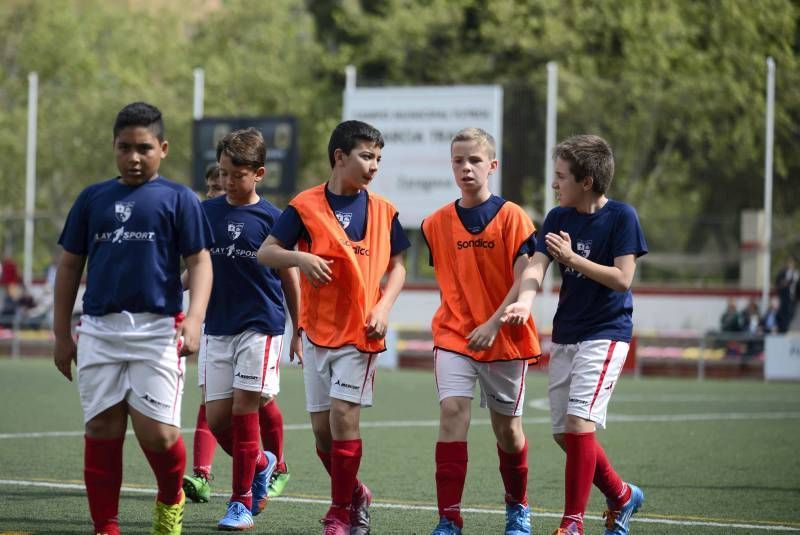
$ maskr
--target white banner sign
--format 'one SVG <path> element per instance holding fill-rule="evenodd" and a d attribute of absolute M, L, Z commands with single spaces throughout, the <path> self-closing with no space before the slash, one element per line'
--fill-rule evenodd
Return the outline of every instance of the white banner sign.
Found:
<path fill-rule="evenodd" d="M 369 123 L 382 131 L 385 141 L 379 172 L 369 189 L 388 198 L 398 208 L 401 223 L 407 228 L 419 227 L 423 219 L 440 207 L 459 198 L 461 193 L 454 181 L 450 164 L 450 140 L 457 131 L 467 127 L 479 127 L 491 134 L 497 142 L 497 158 L 502 154 L 502 88 L 498 86 L 451 86 L 447 87 L 404 87 L 358 88 L 344 92 L 344 120 L 356 119 Z M 490 179 L 490 190 L 496 194 L 501 194 L 501 178 L 499 169 Z"/>
<path fill-rule="evenodd" d="M 766 380 L 800 380 L 800 337 L 790 334 L 785 335 L 769 335 L 765 337 L 765 358 L 764 375 Z"/>

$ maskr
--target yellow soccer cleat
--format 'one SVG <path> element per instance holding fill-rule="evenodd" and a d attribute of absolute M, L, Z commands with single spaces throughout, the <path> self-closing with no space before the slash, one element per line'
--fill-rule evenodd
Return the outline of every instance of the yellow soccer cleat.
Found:
<path fill-rule="evenodd" d="M 179 503 L 172 505 L 167 505 L 157 501 L 155 507 L 153 514 L 153 523 L 150 535 L 181 535 L 185 502 L 186 498 L 185 493 L 181 490 L 181 497 Z"/>

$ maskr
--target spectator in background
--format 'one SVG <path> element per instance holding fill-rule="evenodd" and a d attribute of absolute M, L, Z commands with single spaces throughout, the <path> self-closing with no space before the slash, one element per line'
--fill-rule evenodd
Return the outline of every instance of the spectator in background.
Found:
<path fill-rule="evenodd" d="M 720 332 L 740 332 L 742 329 L 741 317 L 738 310 L 735 298 L 731 297 L 728 300 L 727 306 L 720 319 Z"/>
<path fill-rule="evenodd" d="M 11 255 L 9 248 L 7 248 L 5 252 L 0 271 L 0 285 L 7 288 L 12 284 L 21 284 L 22 281 L 19 274 L 19 270 L 16 262 Z"/>
<path fill-rule="evenodd" d="M 780 300 L 776 297 L 772 297 L 768 308 L 762 317 L 761 324 L 762 330 L 764 334 L 775 334 L 779 332 L 780 308 Z"/>
<path fill-rule="evenodd" d="M 800 279 L 800 273 L 797 268 L 796 260 L 791 256 L 786 262 L 785 266 L 779 271 L 776 277 L 775 284 L 778 293 L 779 301 L 778 324 L 778 332 L 785 333 L 788 329 L 794 315 L 798 294 L 798 282 Z"/>
<path fill-rule="evenodd" d="M 749 358 L 755 356 L 763 350 L 763 334 L 760 310 L 756 299 L 751 298 L 744 310 L 741 313 L 741 323 L 743 332 L 746 333 L 745 340 L 746 347 L 744 357 Z"/>

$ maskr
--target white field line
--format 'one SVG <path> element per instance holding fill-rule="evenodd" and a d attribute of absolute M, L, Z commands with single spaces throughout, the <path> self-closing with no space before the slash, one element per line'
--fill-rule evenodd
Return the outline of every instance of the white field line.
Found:
<path fill-rule="evenodd" d="M 800 419 L 800 411 L 784 411 L 780 412 L 742 412 L 720 413 L 696 413 L 661 415 L 631 415 L 613 414 L 608 416 L 608 421 L 622 423 L 672 422 L 677 423 L 697 421 L 768 420 Z M 438 427 L 439 420 L 399 420 L 397 421 L 361 421 L 360 428 L 413 428 Z M 51 431 L 42 432 L 0 433 L 0 440 L 35 438 L 70 437 L 83 436 L 84 431 Z M 550 417 L 530 417 L 522 419 L 524 424 L 550 424 Z M 292 431 L 311 430 L 310 424 L 284 424 L 284 431 Z M 490 425 L 490 419 L 473 418 L 470 425 Z M 195 428 L 183 428 L 181 433 L 188 434 L 194 433 Z M 127 435 L 134 435 L 133 430 L 128 430 Z"/>
<path fill-rule="evenodd" d="M 800 532 L 800 528 L 777 524 L 762 525 L 737 522 L 706 521 L 683 519 L 650 518 L 638 516 L 631 520 L 635 523 L 660 524 L 678 526 L 694 526 L 713 527 L 729 529 L 758 530 L 777 532 Z M 19 480 L 0 480 L 0 486 L 18 486 L 85 491 L 85 486 L 80 484 Z M 373 502 L 371 507 L 381 509 L 438 512 L 437 507 L 430 505 L 423 505 L 377 502 Z M 269 500 L 291 503 L 304 503 L 326 505 L 330 504 L 330 500 L 284 496 Z M 462 508 L 462 512 L 471 513 L 504 515 L 506 511 L 499 509 L 477 508 Z M 155 495 L 157 489 L 122 486 L 122 492 L 129 493 Z M 553 518 L 560 518 L 561 514 L 549 512 L 534 511 L 534 516 Z M 211 493 L 214 497 L 227 498 L 230 494 L 218 493 Z M 586 515 L 585 519 L 602 520 L 600 516 Z"/>

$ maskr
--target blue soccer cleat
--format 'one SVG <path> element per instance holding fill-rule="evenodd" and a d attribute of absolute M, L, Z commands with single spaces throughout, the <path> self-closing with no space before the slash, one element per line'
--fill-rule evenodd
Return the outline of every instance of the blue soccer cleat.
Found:
<path fill-rule="evenodd" d="M 265 469 L 256 473 L 251 487 L 252 497 L 252 506 L 251 510 L 252 516 L 256 516 L 265 508 L 268 498 L 269 483 L 271 476 L 277 465 L 277 458 L 272 452 L 264 450 L 267 460 L 267 465 Z"/>
<path fill-rule="evenodd" d="M 243 503 L 237 501 L 233 501 L 228 504 L 228 508 L 224 517 L 218 523 L 218 529 L 224 531 L 243 531 L 248 530 L 254 527 L 254 522 L 251 513 Z"/>
<path fill-rule="evenodd" d="M 438 524 L 431 533 L 431 535 L 462 535 L 462 530 L 454 522 L 449 519 L 445 517 L 441 517 Z"/>
<path fill-rule="evenodd" d="M 606 529 L 603 535 L 628 535 L 629 531 L 629 523 L 632 516 L 637 512 L 644 502 L 644 493 L 640 488 L 632 484 L 627 483 L 631 491 L 631 495 L 627 503 L 622 506 L 619 510 L 612 509 L 610 505 L 608 510 L 603 514 L 606 524 Z"/>
<path fill-rule="evenodd" d="M 513 505 L 506 504 L 506 516 L 505 535 L 530 535 L 531 531 L 530 512 L 530 507 L 518 503 Z"/>

